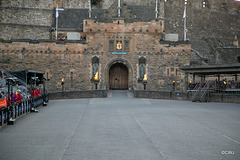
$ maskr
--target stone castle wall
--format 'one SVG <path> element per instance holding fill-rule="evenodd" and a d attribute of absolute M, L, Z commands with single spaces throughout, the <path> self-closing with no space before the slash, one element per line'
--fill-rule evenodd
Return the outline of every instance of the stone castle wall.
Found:
<path fill-rule="evenodd" d="M 62 78 L 65 78 L 65 86 L 67 90 L 76 89 L 80 89 L 85 90 L 90 89 L 86 83 L 84 83 L 85 79 L 89 79 L 88 76 L 88 72 L 83 68 L 87 68 L 89 59 L 85 58 L 88 57 L 82 53 L 85 45 L 80 43 L 74 44 L 65 44 L 65 45 L 47 42 L 40 42 L 39 44 L 35 44 L 27 42 L 14 42 L 12 43 L 1 43 L 0 46 L 2 50 L 0 54 L 1 60 L 1 68 L 9 71 L 13 71 L 24 70 L 29 69 L 38 71 L 45 72 L 45 77 L 51 79 L 47 83 L 47 90 L 50 92 L 57 91 L 61 91 L 61 82 Z M 71 77 L 71 72 L 74 72 L 73 77 L 74 87 L 72 88 L 69 82 Z"/>
<path fill-rule="evenodd" d="M 129 73 L 129 87 L 135 86 L 138 89 L 143 89 L 143 84 L 138 82 L 139 76 L 139 58 L 144 57 L 146 60 L 146 73 L 148 77 L 147 89 L 154 90 L 172 90 L 172 80 L 176 81 L 176 86 L 178 90 L 183 90 L 184 86 L 184 75 L 179 68 L 185 65 L 189 65 L 190 61 L 191 45 L 187 43 L 180 43 L 170 44 L 166 42 L 159 42 L 159 36 L 162 32 L 163 25 L 162 21 L 144 22 L 126 23 L 122 20 L 116 20 L 112 23 L 104 23 L 96 22 L 93 20 L 86 20 L 84 24 L 85 26 L 86 42 L 82 43 L 71 43 L 70 41 L 62 42 L 57 41 L 57 43 L 53 41 L 46 42 L 42 41 L 34 42 L 20 42 L 14 41 L 10 43 L 4 41 L 0 43 L 0 55 L 1 59 L 0 68 L 9 71 L 28 69 L 41 71 L 46 73 L 45 77 L 52 79 L 47 84 L 49 92 L 57 91 L 61 91 L 61 79 L 64 78 L 65 82 L 64 86 L 65 90 L 85 90 L 94 89 L 95 85 L 91 82 L 92 74 L 92 58 L 96 55 L 99 59 L 99 76 L 100 80 L 99 87 L 104 88 L 109 86 L 109 70 L 112 64 L 117 63 L 123 63 L 128 67 Z M 110 50 L 109 41 L 121 41 L 125 43 L 126 40 L 129 41 L 129 47 L 128 51 L 122 50 L 128 53 L 125 55 L 114 55 Z M 142 28 L 139 26 L 149 26 L 146 28 Z M 122 30 L 125 32 L 118 32 Z"/>
<path fill-rule="evenodd" d="M 50 35 L 49 31 L 49 27 L 42 26 L 38 26 L 22 25 L 17 25 L 19 26 L 13 25 L 5 24 L 0 26 L 0 35 L 2 35 L 1 39 L 3 36 L 5 40 L 11 39 L 18 39 L 20 37 L 26 39 L 38 39 L 36 38 L 43 39 L 49 39 Z M 8 33 L 12 32 L 15 33 L 10 35 L 10 34 Z"/>
<path fill-rule="evenodd" d="M 1 0 L 0 3 L 1 7 L 18 8 L 27 8 L 44 9 L 52 9 L 53 7 L 53 1 L 51 0 Z"/>
<path fill-rule="evenodd" d="M 128 55 L 113 55 L 108 52 L 89 52 L 84 50 L 87 46 L 86 44 L 76 43 L 57 44 L 52 42 L 41 42 L 38 44 L 34 44 L 27 42 L 20 42 L 4 43 L 0 42 L 0 48 L 1 46 L 0 55 L 1 60 L 0 63 L 0 68 L 9 71 L 15 71 L 28 69 L 45 72 L 45 76 L 51 80 L 47 82 L 47 88 L 48 92 L 61 91 L 61 81 L 64 77 L 64 90 L 87 90 L 94 89 L 95 85 L 91 82 L 92 74 L 92 62 L 91 64 L 92 57 L 97 56 L 100 60 L 100 65 L 99 70 L 100 80 L 99 87 L 101 88 L 108 87 L 108 78 L 109 65 L 113 62 L 128 63 L 130 75 L 129 78 L 129 87 L 135 86 L 139 89 L 143 89 L 143 84 L 138 82 L 139 75 L 138 60 L 141 56 L 146 57 L 146 72 L 148 75 L 148 80 L 147 89 L 154 90 L 172 90 L 172 80 L 176 81 L 178 90 L 183 90 L 184 84 L 184 74 L 180 72 L 179 67 L 189 64 L 190 49 L 183 52 L 183 48 L 187 49 L 189 45 L 184 45 L 177 47 L 164 48 L 165 44 L 160 46 L 164 49 L 160 52 L 129 52 Z"/>
<path fill-rule="evenodd" d="M 190 40 L 193 48 L 202 53 L 204 57 L 211 59 L 214 57 L 213 51 L 215 47 L 232 46 L 232 41 L 236 35 L 240 36 L 240 31 L 239 27 L 240 23 L 239 18 L 240 3 L 239 2 L 224 0 L 210 0 L 206 1 L 206 7 L 202 9 L 202 0 L 196 0 L 192 1 L 188 1 L 187 10 L 187 27 L 188 31 L 187 36 Z M 56 3 L 61 4 L 63 8 L 74 8 L 81 9 L 88 8 L 88 2 L 83 0 L 57 0 L 53 1 L 37 0 L 14 0 L 16 1 L 1 0 L 1 18 L 0 25 L 1 27 L 0 38 L 6 39 L 13 38 L 29 38 L 46 39 L 50 38 L 49 33 L 51 26 L 55 26 L 53 22 L 54 18 L 53 9 Z M 180 39 L 183 39 L 183 14 L 184 8 L 183 1 L 169 0 L 165 3 L 161 1 L 159 13 L 164 14 L 159 17 L 165 17 L 165 27 L 164 31 L 167 33 L 178 33 Z M 122 3 L 129 5 L 143 6 L 144 5 L 150 5 L 154 6 L 154 0 L 126 0 Z M 102 0 L 101 2 L 103 10 L 108 8 L 117 1 L 107 0 Z M 33 27 L 37 28 L 38 32 L 31 32 L 29 25 Z M 16 32 L 21 32 L 26 36 L 21 36 L 22 34 Z M 214 64 L 218 62 L 210 62 Z M 45 28 L 41 27 L 45 25 Z"/>
<path fill-rule="evenodd" d="M 49 39 L 50 35 L 49 31 L 52 25 L 53 13 L 53 2 L 51 1 L 39 0 L 15 0 L 17 1 L 2 0 L 0 6 L 0 38 L 7 39 L 29 38 L 32 39 Z"/>
<path fill-rule="evenodd" d="M 89 1 L 83 0 L 63 0 L 63 4 L 62 2 L 64 8 L 76 8 L 80 9 L 87 8 L 89 7 L 88 2 Z M 121 4 L 134 5 L 138 6 L 151 5 L 155 4 L 154 0 L 121 0 Z M 99 0 L 100 6 L 101 4 L 100 8 L 105 9 L 109 9 L 109 6 L 110 8 L 112 4 L 117 2 L 117 0 Z M 93 7 L 95 7 L 94 5 Z"/>
<path fill-rule="evenodd" d="M 218 63 L 215 58 L 214 60 L 215 54 L 214 50 L 219 47 L 228 47 L 233 45 L 234 36 L 240 36 L 240 27 L 239 29 L 240 21 L 240 3 L 238 2 L 226 0 L 210 0 L 206 1 L 206 7 L 203 9 L 201 0 L 195 0 L 193 1 L 188 1 L 187 10 L 187 30 L 188 28 L 187 38 L 189 38 L 192 44 L 192 48 L 198 51 L 205 57 L 209 59 L 210 64 L 216 64 Z M 180 38 L 183 39 L 183 18 L 184 6 L 182 1 L 168 0 L 165 4 L 165 32 L 170 33 L 178 33 Z M 227 4 L 226 6 L 222 5 L 225 3 Z M 192 58 L 197 58 L 198 56 Z"/>
<path fill-rule="evenodd" d="M 215 52 L 216 59 L 219 65 L 220 64 L 227 64 L 240 63 L 240 48 L 218 48 Z"/>

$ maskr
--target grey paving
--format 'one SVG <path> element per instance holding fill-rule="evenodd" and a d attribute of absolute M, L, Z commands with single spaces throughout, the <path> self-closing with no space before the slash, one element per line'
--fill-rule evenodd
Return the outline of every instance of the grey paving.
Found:
<path fill-rule="evenodd" d="M 194 103 L 187 101 L 154 100 L 148 99 L 135 99 L 129 92 L 123 91 L 113 91 L 108 94 L 109 97 L 104 99 L 89 99 L 61 100 L 51 101 L 47 107 L 41 107 L 39 113 L 32 113 L 18 120 L 14 126 L 6 126 L 0 130 L 0 160 L 166 160 L 240 160 L 240 104 L 214 103 Z M 222 151 L 233 151 L 235 154 L 222 154 Z"/>

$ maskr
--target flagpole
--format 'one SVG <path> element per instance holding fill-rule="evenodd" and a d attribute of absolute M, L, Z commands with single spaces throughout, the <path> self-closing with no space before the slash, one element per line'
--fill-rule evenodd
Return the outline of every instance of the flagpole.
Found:
<path fill-rule="evenodd" d="M 120 17 L 120 2 L 121 4 L 120 0 L 118 0 L 118 17 Z"/>
<path fill-rule="evenodd" d="M 91 0 L 88 0 L 89 4 L 89 18 L 91 18 L 91 11 L 92 13 L 91 4 Z"/>
<path fill-rule="evenodd" d="M 155 0 L 156 4 L 155 13 L 155 18 L 158 18 L 158 0 Z"/>
<path fill-rule="evenodd" d="M 187 2 L 187 0 L 185 0 L 184 8 L 184 12 L 183 16 L 184 20 L 184 41 L 188 40 L 187 39 L 187 27 L 186 22 L 187 18 L 186 20 L 186 15 L 187 11 L 186 13 L 187 6 L 186 8 Z"/>
<path fill-rule="evenodd" d="M 184 11 L 185 14 L 184 19 L 184 41 L 188 40 L 187 39 L 187 23 L 186 18 L 187 20 L 186 13 L 186 8 L 187 8 L 185 4 Z"/>
<path fill-rule="evenodd" d="M 57 41 L 57 36 L 58 22 L 58 6 L 57 4 L 56 13 L 56 28 L 55 37 Z"/>

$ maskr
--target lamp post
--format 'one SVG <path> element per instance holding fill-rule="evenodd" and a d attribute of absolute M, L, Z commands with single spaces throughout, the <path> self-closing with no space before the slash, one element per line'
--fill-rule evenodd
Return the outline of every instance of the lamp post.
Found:
<path fill-rule="evenodd" d="M 63 82 L 61 82 L 62 88 L 62 93 L 64 90 L 64 79 L 63 77 L 61 81 Z"/>
<path fill-rule="evenodd" d="M 16 80 L 16 78 L 7 78 L 8 91 L 7 102 L 8 100 L 7 106 L 7 110 L 8 108 L 7 113 L 8 111 L 7 116 L 7 121 L 8 125 L 13 125 L 15 123 L 15 119 L 12 118 L 14 117 L 13 114 L 14 112 L 13 107 L 10 101 L 11 101 L 12 94 L 13 90 L 13 87 L 12 87 L 14 83 Z"/>
<path fill-rule="evenodd" d="M 64 11 L 64 9 L 62 8 L 58 8 L 58 4 L 56 10 L 56 28 L 55 37 L 57 41 L 57 37 L 58 23 L 58 19 L 59 15 L 58 11 Z"/>
<path fill-rule="evenodd" d="M 89 6 L 89 12 L 88 10 L 89 14 L 89 18 L 91 18 L 92 14 L 90 13 L 92 13 L 91 4 L 91 0 L 88 0 Z"/>
<path fill-rule="evenodd" d="M 155 0 L 156 5 L 155 10 L 155 18 L 158 18 L 158 0 Z"/>
<path fill-rule="evenodd" d="M 47 78 L 46 80 L 43 76 L 42 82 L 43 80 L 43 106 L 47 106 L 47 103 L 46 96 L 47 98 L 45 86 L 45 81 L 49 80 Z"/>
<path fill-rule="evenodd" d="M 93 80 L 95 85 L 95 89 L 97 90 L 98 89 L 99 77 L 99 73 L 98 70 L 94 76 Z"/>
<path fill-rule="evenodd" d="M 120 12 L 121 6 L 121 2 L 122 1 L 118 0 L 118 17 L 120 17 Z"/>
<path fill-rule="evenodd" d="M 188 40 L 187 39 L 187 30 L 188 32 L 186 25 L 186 11 L 187 7 L 186 9 L 187 4 L 187 0 L 184 0 L 184 12 L 183 16 L 184 22 L 184 41 Z"/>
<path fill-rule="evenodd" d="M 174 80 L 172 81 L 173 91 L 175 91 L 175 85 L 176 81 Z"/>

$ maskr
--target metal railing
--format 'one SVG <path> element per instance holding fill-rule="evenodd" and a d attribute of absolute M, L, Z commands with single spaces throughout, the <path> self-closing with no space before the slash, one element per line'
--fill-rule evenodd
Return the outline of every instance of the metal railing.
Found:
<path fill-rule="evenodd" d="M 43 105 L 48 102 L 49 96 L 47 93 L 46 95 L 42 95 L 38 97 L 28 98 L 17 103 L 18 102 L 14 102 L 9 106 L 4 106 L 0 108 L 0 127 L 6 125 L 4 124 L 8 124 L 8 122 L 14 119 L 18 119 L 20 117 L 25 115 L 30 112 L 36 111 L 35 109 L 40 106 Z"/>
<path fill-rule="evenodd" d="M 208 101 L 209 84 L 209 83 L 207 81 L 203 83 L 199 83 L 195 86 L 194 90 L 195 90 L 197 91 L 193 94 L 192 99 L 193 102 L 199 101 L 203 102 L 201 101 Z"/>

